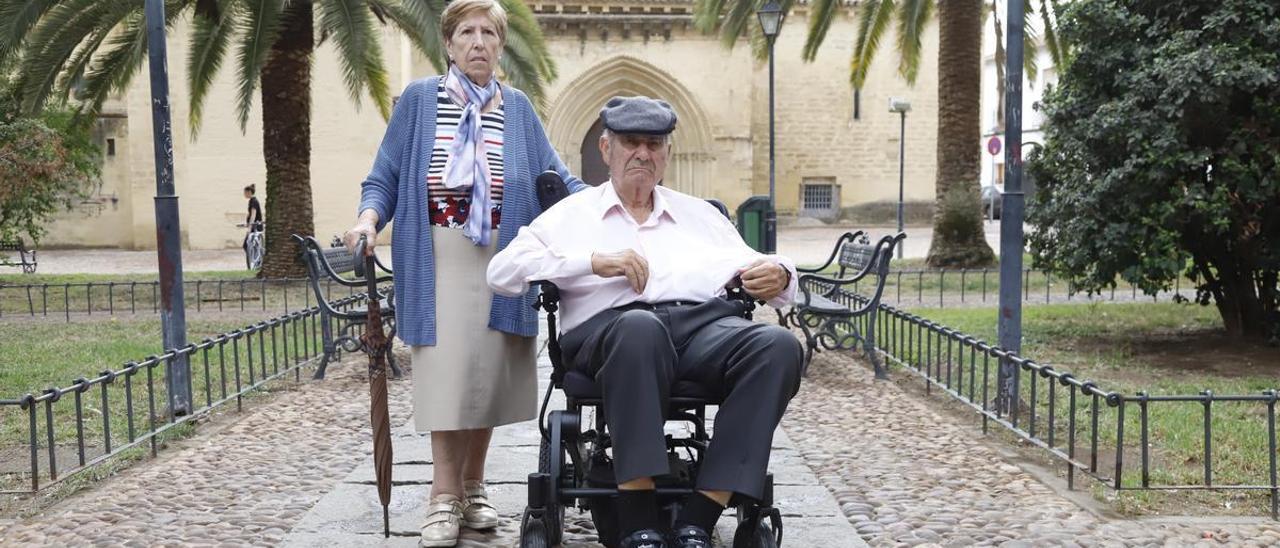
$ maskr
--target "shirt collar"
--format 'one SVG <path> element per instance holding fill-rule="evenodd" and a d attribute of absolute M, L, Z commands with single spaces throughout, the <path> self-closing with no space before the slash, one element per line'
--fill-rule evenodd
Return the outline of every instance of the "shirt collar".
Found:
<path fill-rule="evenodd" d="M 602 183 L 602 193 L 599 203 L 599 216 L 603 218 L 612 211 L 616 210 L 620 213 L 625 215 L 626 211 L 622 204 L 611 180 Z M 660 219 L 664 216 L 672 222 L 678 222 L 675 213 L 670 207 L 669 201 L 665 195 L 667 188 L 658 185 L 653 191 L 654 199 L 654 208 L 651 218 Z"/>

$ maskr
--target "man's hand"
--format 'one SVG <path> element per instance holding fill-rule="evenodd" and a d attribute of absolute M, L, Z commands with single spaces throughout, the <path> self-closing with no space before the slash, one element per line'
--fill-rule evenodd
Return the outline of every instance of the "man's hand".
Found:
<path fill-rule="evenodd" d="M 602 253 L 593 253 L 591 257 L 591 265 L 593 273 L 604 278 L 625 276 L 633 289 L 638 293 L 642 293 L 646 287 L 649 275 L 648 264 L 647 260 L 633 250 L 629 249 L 620 252 Z"/>
<path fill-rule="evenodd" d="M 739 276 L 742 281 L 742 287 L 753 297 L 759 300 L 768 301 L 776 297 L 785 291 L 790 281 L 790 274 L 785 267 L 773 262 L 761 259 L 739 271 Z"/>

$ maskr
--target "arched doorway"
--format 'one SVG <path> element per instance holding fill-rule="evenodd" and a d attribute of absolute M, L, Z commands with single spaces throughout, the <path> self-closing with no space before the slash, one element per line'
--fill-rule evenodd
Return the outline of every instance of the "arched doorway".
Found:
<path fill-rule="evenodd" d="M 598 118 L 588 131 L 582 142 L 580 150 L 581 166 L 580 178 L 585 182 L 593 186 L 601 184 L 610 178 L 608 167 L 599 150 L 599 139 L 603 132 L 603 123 Z"/>
<path fill-rule="evenodd" d="M 599 157 L 597 142 L 601 129 L 598 113 L 601 106 L 611 97 L 619 95 L 642 95 L 664 99 L 671 103 L 680 118 L 673 136 L 673 145 L 664 181 L 667 186 L 692 195 L 710 197 L 712 165 L 715 159 L 714 144 L 707 115 L 690 91 L 669 73 L 647 62 L 631 56 L 620 55 L 601 62 L 586 70 L 567 85 L 550 110 L 546 127 L 553 146 L 564 154 L 562 160 L 585 181 L 595 184 L 607 180 L 607 168 L 600 164 L 605 176 L 593 175 L 593 160 Z"/>

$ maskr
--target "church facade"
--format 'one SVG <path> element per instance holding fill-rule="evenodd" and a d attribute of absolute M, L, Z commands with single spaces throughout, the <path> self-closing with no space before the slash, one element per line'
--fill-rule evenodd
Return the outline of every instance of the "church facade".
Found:
<path fill-rule="evenodd" d="M 692 0 L 570 1 L 532 4 L 560 74 L 548 87 L 543 120 L 550 140 L 572 171 L 594 184 L 607 178 L 596 147 L 599 109 L 610 96 L 641 94 L 670 101 L 680 117 L 664 184 L 683 192 L 724 201 L 732 209 L 750 196 L 769 193 L 769 74 L 767 61 L 756 60 L 746 39 L 731 48 L 693 28 Z M 856 94 L 848 83 L 848 65 L 857 28 L 848 10 L 837 18 L 817 59 L 809 64 L 799 59 L 808 25 L 805 8 L 799 5 L 784 23 L 775 47 L 776 192 L 780 214 L 829 218 L 859 207 L 889 209 L 898 197 L 899 115 L 888 111 L 889 97 L 907 98 L 913 106 L 906 119 L 905 190 L 907 202 L 932 203 L 935 194 L 937 28 L 929 28 L 919 82 L 910 87 L 897 76 L 892 36 L 886 37 L 865 89 Z M 246 205 L 240 189 L 256 182 L 261 197 L 264 177 L 260 112 L 255 111 L 243 133 L 234 119 L 233 63 L 229 60 L 206 101 L 203 125 L 195 136 L 188 125 L 185 67 L 189 30 L 181 24 L 168 39 L 175 169 L 185 247 L 192 249 L 239 248 Z M 155 247 L 153 198 L 155 192 L 149 87 L 145 66 L 128 91 L 105 105 L 97 133 L 106 155 L 101 187 L 74 211 L 61 215 L 41 244 L 45 246 L 104 246 L 140 249 Z M 385 122 L 366 98 L 356 105 L 345 90 L 331 46 L 324 44 L 314 59 L 312 94 L 312 179 L 316 234 L 322 241 L 347 229 L 353 221 L 360 188 L 385 129 Z M 382 42 L 393 89 L 436 72 L 399 33 L 384 28 Z"/>

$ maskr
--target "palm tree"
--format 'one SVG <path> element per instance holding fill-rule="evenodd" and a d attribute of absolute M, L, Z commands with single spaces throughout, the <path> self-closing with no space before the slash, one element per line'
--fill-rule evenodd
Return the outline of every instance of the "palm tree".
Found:
<path fill-rule="evenodd" d="M 244 132 L 256 91 L 262 99 L 263 149 L 266 171 L 266 253 L 261 276 L 302 276 L 289 234 L 314 234 L 310 178 L 311 62 L 316 46 L 330 39 L 339 55 L 345 86 L 354 102 L 367 94 L 385 120 L 391 113 L 391 92 L 376 29 L 378 24 L 398 27 L 439 72 L 446 69 L 444 43 L 438 27 L 445 0 L 165 0 L 168 26 L 190 16 L 192 31 L 186 74 L 190 85 L 190 123 L 194 140 L 199 132 L 203 103 L 229 50 L 235 48 L 238 121 Z M 144 0 L 0 0 L 0 59 L 17 58 L 20 66 L 18 88 L 25 111 L 38 111 L 46 102 L 77 99 L 86 114 L 96 113 L 111 93 L 124 92 L 147 56 Z M 508 12 L 509 30 L 501 66 L 506 81 L 526 91 L 540 107 L 545 83 L 555 78 L 556 71 L 533 13 L 519 0 L 499 0 Z"/>
<path fill-rule="evenodd" d="M 855 89 L 862 89 L 885 32 L 895 21 L 900 74 L 910 85 L 916 81 L 922 56 L 922 43 L 926 28 L 936 12 L 939 23 L 939 97 L 936 190 L 938 198 L 934 219 L 934 233 L 928 259 L 930 266 L 975 266 L 991 264 L 995 256 L 984 240 L 978 189 L 980 167 L 981 53 L 982 29 L 986 0 L 864 0 L 858 7 L 857 35 L 851 64 L 850 82 Z M 725 46 L 732 46 L 742 34 L 751 31 L 756 8 L 765 0 L 698 0 L 694 23 L 705 32 L 719 31 Z M 811 62 L 820 48 L 843 0 L 813 0 L 810 5 L 809 29 L 801 56 Z M 1048 9 L 1055 0 L 1040 0 L 1040 12 L 1046 24 L 1048 43 L 1056 61 L 1059 57 L 1056 37 L 1053 33 Z M 1029 53 L 1035 51 L 1036 35 L 1026 32 Z M 1034 55 L 1028 55 L 1028 74 L 1035 74 Z M 1024 0 L 1028 18 L 1035 14 L 1031 0 Z M 782 0 L 782 9 L 789 12 L 795 0 Z M 758 31 L 753 34 L 753 44 L 759 45 Z"/>

